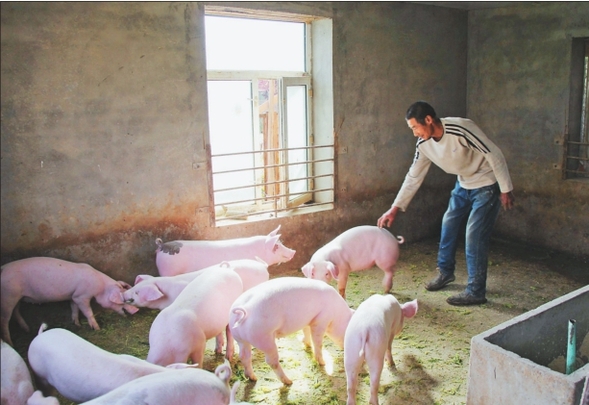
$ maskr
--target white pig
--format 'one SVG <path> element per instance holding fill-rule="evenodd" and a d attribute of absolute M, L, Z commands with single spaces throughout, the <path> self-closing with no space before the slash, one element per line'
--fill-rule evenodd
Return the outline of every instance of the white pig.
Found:
<path fill-rule="evenodd" d="M 33 257 L 8 263 L 3 266 L 0 274 L 1 284 L 1 322 L 2 338 L 12 345 L 9 329 L 9 322 L 13 313 L 20 326 L 28 332 L 29 328 L 20 313 L 18 305 L 21 298 L 28 302 L 41 303 L 71 300 L 72 321 L 79 326 L 79 310 L 83 313 L 88 320 L 89 325 L 96 330 L 100 329 L 95 319 L 91 306 L 91 301 L 94 297 L 99 305 L 105 308 L 113 310 L 123 315 L 125 310 L 130 313 L 134 313 L 139 309 L 124 303 L 122 293 L 131 286 L 121 281 L 117 281 L 87 264 L 71 262 L 49 257 Z"/>
<path fill-rule="evenodd" d="M 44 397 L 41 391 L 39 390 L 38 390 L 33 393 L 31 397 L 29 397 L 26 403 L 26 405 L 60 405 L 58 400 L 54 397 L 50 396 L 51 397 Z"/>
<path fill-rule="evenodd" d="M 284 384 L 289 385 L 293 382 L 286 376 L 280 365 L 275 339 L 297 332 L 302 329 L 304 333 L 304 343 L 308 346 L 313 345 L 314 356 L 319 365 L 324 365 L 322 354 L 323 335 L 327 334 L 336 344 L 342 347 L 346 327 L 354 311 L 347 304 L 334 288 L 324 282 L 298 277 L 281 277 L 270 280 L 252 288 L 241 295 L 232 306 L 229 319 L 230 331 L 239 346 L 239 355 L 247 377 L 252 380 L 256 380 L 251 361 L 252 345 L 265 353 L 266 361 Z"/>
<path fill-rule="evenodd" d="M 155 239 L 158 246 L 156 253 L 156 265 L 161 276 L 170 276 L 199 270 L 226 261 L 245 259 L 254 259 L 258 257 L 269 265 L 286 262 L 292 259 L 296 251 L 284 246 L 280 241 L 281 234 L 277 234 L 280 225 L 275 230 L 266 236 L 261 235 L 243 238 L 220 240 L 180 240 L 162 243 L 161 239 Z"/>
<path fill-rule="evenodd" d="M 209 371 L 198 369 L 190 369 L 172 370 L 162 374 L 145 376 L 129 382 L 102 396 L 88 402 L 83 403 L 83 405 L 226 405 L 230 403 L 230 391 L 228 383 L 231 376 L 231 369 L 226 363 L 217 367 L 214 374 Z"/>
<path fill-rule="evenodd" d="M 206 346 L 206 341 L 221 334 L 227 327 L 230 307 L 243 290 L 243 284 L 238 274 L 231 269 L 225 268 L 203 270 L 200 276 L 188 284 L 171 305 L 163 309 L 155 318 L 149 332 L 149 349 L 147 361 L 164 366 L 173 363 L 184 362 L 189 358 L 196 364 L 202 365 Z M 227 358 L 231 358 L 233 354 L 233 341 L 228 332 L 226 354 Z"/>
<path fill-rule="evenodd" d="M 381 295 L 375 294 L 361 303 L 352 317 L 346 331 L 344 341 L 344 363 L 347 380 L 347 405 L 355 405 L 358 380 L 357 376 L 365 359 L 368 365 L 370 376 L 370 405 L 378 405 L 378 392 L 381 374 L 385 358 L 392 368 L 394 364 L 391 351 L 393 339 L 402 331 L 404 320 L 411 318 L 416 314 L 418 308 L 417 299 L 401 305 L 393 295 Z"/>
<path fill-rule="evenodd" d="M 169 306 L 186 286 L 193 280 L 202 274 L 202 270 L 171 276 L 166 276 L 154 277 L 150 275 L 138 275 L 135 280 L 135 285 L 130 289 L 124 292 L 123 296 L 126 303 L 135 305 L 135 306 L 161 310 Z M 226 261 L 216 265 L 205 268 L 231 268 L 241 277 L 243 284 L 243 289 L 246 290 L 269 279 L 268 265 L 258 260 L 243 259 L 243 260 Z"/>
<path fill-rule="evenodd" d="M 402 237 L 395 237 L 385 229 L 367 225 L 363 225 L 347 230 L 319 249 L 313 254 L 309 262 L 302 267 L 302 271 L 306 277 L 321 280 L 329 283 L 333 279 L 337 280 L 338 290 L 345 299 L 345 291 L 348 278 L 350 272 L 368 269 L 376 265 L 385 273 L 382 283 L 386 294 L 391 292 L 395 267 L 399 254 L 399 245 L 405 241 Z"/>
<path fill-rule="evenodd" d="M 24 405 L 28 398 L 34 393 L 33 385 L 30 373 L 22 357 L 9 345 L 5 342 L 1 341 L 0 355 L 1 359 L 1 405 Z"/>
<path fill-rule="evenodd" d="M 134 379 L 147 375 L 171 370 L 177 368 L 187 368 L 192 366 L 185 364 L 174 364 L 168 368 L 153 364 L 130 355 L 110 353 L 65 329 L 57 328 L 43 332 L 47 324 L 42 324 L 38 335 L 34 338 L 29 347 L 28 354 L 29 363 L 37 378 L 38 386 L 47 394 L 51 392 L 53 387 L 63 396 L 75 402 L 87 401 L 100 396 Z"/>

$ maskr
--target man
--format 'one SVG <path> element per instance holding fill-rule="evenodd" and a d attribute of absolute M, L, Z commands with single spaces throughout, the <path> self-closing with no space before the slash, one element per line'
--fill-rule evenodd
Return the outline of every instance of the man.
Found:
<path fill-rule="evenodd" d="M 425 289 L 436 292 L 455 280 L 455 257 L 460 228 L 464 218 L 468 217 L 465 242 L 468 283 L 464 291 L 447 299 L 450 305 L 477 305 L 486 303 L 486 285 L 488 258 L 488 250 L 491 232 L 500 210 L 499 202 L 506 209 L 511 209 L 515 200 L 512 191 L 513 187 L 504 157 L 500 150 L 473 121 L 463 118 L 438 118 L 432 106 L 423 101 L 418 101 L 410 106 L 406 114 L 406 121 L 414 136 L 418 138 L 414 160 L 396 198 L 391 207 L 377 221 L 378 227 L 391 226 L 399 210 L 404 212 L 423 181 L 432 162 L 448 173 L 457 175 L 457 181 L 451 195 L 448 207 L 443 217 L 437 264 L 437 277 L 425 284 Z"/>

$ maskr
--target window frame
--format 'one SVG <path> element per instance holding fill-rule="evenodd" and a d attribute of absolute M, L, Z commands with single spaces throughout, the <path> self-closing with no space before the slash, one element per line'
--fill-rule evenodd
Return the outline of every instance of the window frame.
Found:
<path fill-rule="evenodd" d="M 561 169 L 563 180 L 575 180 L 589 183 L 589 137 L 588 133 L 589 121 L 589 36 L 581 38 L 571 38 L 571 63 L 569 103 L 566 116 L 566 125 L 563 143 L 563 149 Z"/>
<path fill-rule="evenodd" d="M 253 98 L 252 115 L 254 117 L 253 140 L 260 131 L 258 95 L 255 91 L 255 81 L 263 79 L 277 80 L 280 88 L 279 97 L 282 98 L 280 115 L 281 137 L 281 146 L 278 151 L 288 156 L 287 133 L 287 118 L 284 113 L 286 106 L 286 88 L 291 85 L 295 86 L 302 85 L 306 86 L 307 124 L 307 152 L 307 183 L 308 191 L 298 195 L 290 195 L 287 189 L 286 194 L 295 198 L 282 197 L 282 203 L 269 210 L 263 208 L 241 214 L 237 213 L 226 217 L 227 211 L 225 205 L 216 203 L 213 179 L 214 175 L 212 160 L 219 155 L 213 155 L 209 142 L 208 153 L 210 161 L 209 168 L 209 191 L 212 207 L 211 224 L 217 226 L 261 220 L 333 209 L 335 198 L 335 141 L 331 132 L 329 137 L 322 136 L 320 144 L 315 144 L 314 123 L 314 115 L 313 110 L 317 108 L 313 100 L 313 82 L 311 61 L 313 56 L 312 22 L 316 20 L 325 20 L 325 18 L 281 13 L 270 13 L 247 10 L 244 14 L 243 9 L 231 9 L 205 6 L 205 16 L 220 16 L 291 22 L 303 22 L 305 26 L 305 71 L 225 71 L 215 70 L 207 71 L 207 82 L 216 80 L 227 81 L 239 80 L 252 81 Z M 280 180 L 287 188 L 289 181 L 288 176 L 281 176 Z M 269 150 L 261 149 L 249 153 L 264 155 Z M 315 147 L 321 149 L 320 159 L 315 159 Z M 319 171 L 320 181 L 315 181 L 317 167 L 322 167 Z M 288 172 L 288 166 L 283 166 L 282 173 Z M 333 113 L 333 99 L 329 110 Z M 315 188 L 317 183 L 321 183 L 321 189 Z M 254 170 L 260 169 L 256 162 Z M 331 75 L 331 84 L 333 88 L 333 79 Z M 333 128 L 333 122 L 327 124 Z M 255 192 L 257 200 L 259 190 Z M 331 46 L 331 36 L 328 44 Z M 331 72 L 332 66 L 328 66 Z M 283 161 L 287 165 L 289 161 Z M 326 126 L 324 121 L 322 127 Z"/>

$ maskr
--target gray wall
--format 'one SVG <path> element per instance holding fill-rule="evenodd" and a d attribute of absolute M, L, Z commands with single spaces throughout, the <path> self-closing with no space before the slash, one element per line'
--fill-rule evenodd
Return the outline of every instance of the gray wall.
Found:
<path fill-rule="evenodd" d="M 468 113 L 502 149 L 508 162 L 515 189 L 516 209 L 500 214 L 496 232 L 508 238 L 577 254 L 589 254 L 589 181 L 562 180 L 560 171 L 552 167 L 562 162 L 562 143 L 556 144 L 555 139 L 562 139 L 566 124 L 566 110 L 569 102 L 571 37 L 589 37 L 589 2 L 541 2 L 523 6 L 486 10 L 470 11 L 468 23 Z"/>
<path fill-rule="evenodd" d="M 207 165 L 208 140 L 203 27 L 204 3 L 90 3 L 2 3 L 2 87 L 2 215 L 1 229 L 2 263 L 28 256 L 45 255 L 89 263 L 108 274 L 131 282 L 138 272 L 154 274 L 154 238 L 216 239 L 265 234 L 281 224 L 284 243 L 298 251 L 290 267 L 300 267 L 319 246 L 351 226 L 376 223 L 376 219 L 388 208 L 412 160 L 414 141 L 402 117 L 409 103 L 419 98 L 429 99 L 447 114 L 464 114 L 466 89 L 466 12 L 399 3 L 262 3 L 257 6 L 334 18 L 334 67 L 335 123 L 342 122 L 338 140 L 349 145 L 349 154 L 337 156 L 338 186 L 336 210 L 305 216 L 219 228 L 210 226 Z M 438 226 L 432 218 L 440 215 L 446 202 L 432 197 L 448 188 L 448 179 L 439 180 L 441 172 L 433 173 L 411 207 L 411 215 L 402 216 L 392 230 L 411 241 L 434 234 Z M 256 7 L 256 3 L 237 3 L 242 6 Z M 446 75 L 443 81 L 437 80 L 441 70 Z"/>
<path fill-rule="evenodd" d="M 337 184 L 335 210 L 303 216 L 216 228 L 211 225 L 207 164 L 208 132 L 203 20 L 204 3 L 125 2 L 121 3 L 1 3 L 1 263 L 29 256 L 45 255 L 86 262 L 114 277 L 132 282 L 136 273 L 155 273 L 153 239 L 214 239 L 266 234 L 280 224 L 284 243 L 298 251 L 293 262 L 271 271 L 300 267 L 318 247 L 347 228 L 361 224 L 372 224 L 390 205 L 413 158 L 415 141 L 403 118 L 407 106 L 418 98 L 430 101 L 441 115 L 466 115 L 468 102 L 471 115 L 505 151 L 515 179 L 519 210 L 502 214 L 497 234 L 525 239 L 531 231 L 513 233 L 522 221 L 535 222 L 540 200 L 526 199 L 522 184 L 548 182 L 528 180 L 535 176 L 528 168 L 542 158 L 551 163 L 559 156 L 547 133 L 540 146 L 536 137 L 525 136 L 508 124 L 506 132 L 491 125 L 490 108 L 481 109 L 473 89 L 487 71 L 469 61 L 467 98 L 467 50 L 475 62 L 491 51 L 485 47 L 477 54 L 476 31 L 469 18 L 486 25 L 485 37 L 500 37 L 507 28 L 513 30 L 513 43 L 521 34 L 510 27 L 495 27 L 493 14 L 502 11 L 469 12 L 419 4 L 388 2 L 302 2 L 235 3 L 242 7 L 257 7 L 333 18 L 334 118 L 339 143 L 348 145 L 348 153 L 336 155 Z M 411 241 L 435 235 L 454 179 L 434 167 L 406 213 L 399 216 L 391 231 Z M 565 203 L 572 211 L 581 209 L 581 196 L 573 203 L 574 186 L 562 186 L 553 170 L 544 169 L 554 188 L 569 189 Z M 539 110 L 551 115 L 561 114 L 562 83 L 553 83 L 559 97 L 545 104 L 537 100 Z M 567 240 L 565 234 L 536 242 L 568 250 L 558 239 Z M 505 100 L 494 100 L 492 115 L 505 115 Z M 544 125 L 520 116 L 519 128 L 535 133 L 528 125 Z M 519 153 L 527 147 L 516 142 L 538 144 L 538 154 Z M 544 211 L 558 218 L 561 207 L 551 206 Z M 550 7 L 547 15 L 571 6 Z M 563 224 L 549 223 L 562 234 Z"/>

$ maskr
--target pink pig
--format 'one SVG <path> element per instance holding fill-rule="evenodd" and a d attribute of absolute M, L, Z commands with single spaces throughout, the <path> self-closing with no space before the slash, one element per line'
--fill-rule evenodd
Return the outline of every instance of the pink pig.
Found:
<path fill-rule="evenodd" d="M 306 277 L 321 280 L 329 283 L 333 277 L 337 282 L 339 292 L 345 299 L 345 291 L 348 278 L 350 272 L 368 269 L 376 265 L 384 272 L 383 285 L 385 293 L 389 293 L 392 289 L 395 267 L 399 254 L 399 249 L 398 245 L 404 243 L 404 238 L 400 237 L 396 238 L 387 230 L 373 226 L 365 225 L 352 228 L 344 232 L 316 251 L 312 256 L 310 261 L 302 267 L 302 271 Z"/>
<path fill-rule="evenodd" d="M 402 331 L 404 319 L 412 318 L 416 313 L 418 308 L 417 299 L 401 305 L 393 295 L 381 295 L 375 294 L 361 303 L 352 317 L 345 334 L 344 343 L 344 363 L 347 380 L 347 405 L 355 405 L 358 380 L 357 376 L 365 359 L 368 365 L 370 374 L 370 405 L 378 405 L 378 391 L 382 369 L 385 357 L 391 367 L 395 365 L 392 357 L 391 348 L 394 337 Z"/>
<path fill-rule="evenodd" d="M 169 306 L 186 286 L 193 280 L 203 274 L 203 271 L 212 268 L 229 268 L 235 271 L 241 277 L 243 284 L 243 289 L 246 290 L 256 285 L 269 279 L 268 265 L 258 260 L 243 259 L 220 263 L 202 270 L 171 276 L 154 277 L 150 275 L 138 275 L 132 288 L 124 292 L 123 295 L 125 302 L 140 307 L 144 307 L 161 310 Z"/>
<path fill-rule="evenodd" d="M 296 251 L 285 247 L 280 241 L 281 235 L 277 234 L 279 226 L 267 236 L 255 236 L 243 238 L 220 240 L 180 240 L 162 243 L 161 239 L 155 239 L 158 246 L 156 253 L 156 265 L 161 276 L 171 276 L 199 270 L 226 261 L 242 259 L 254 259 L 258 257 L 269 265 L 286 262 L 292 259 Z"/>
<path fill-rule="evenodd" d="M 34 257 L 11 262 L 2 266 L 1 275 L 1 325 L 2 337 L 12 345 L 9 329 L 9 322 L 13 312 L 17 321 L 24 330 L 29 331 L 29 328 L 19 312 L 19 302 L 21 298 L 28 302 L 41 303 L 71 300 L 72 320 L 79 327 L 79 310 L 85 315 L 90 326 L 96 330 L 100 329 L 95 319 L 91 306 L 91 301 L 93 297 L 102 307 L 113 310 L 124 315 L 124 309 L 130 313 L 134 313 L 139 309 L 124 303 L 122 293 L 131 286 L 121 281 L 117 281 L 87 264 L 70 262 L 50 257 Z"/>
<path fill-rule="evenodd" d="M 320 281 L 296 277 L 281 277 L 270 280 L 252 288 L 239 296 L 231 308 L 229 323 L 230 331 L 239 346 L 239 355 L 247 377 L 252 380 L 256 380 L 251 361 L 252 345 L 265 353 L 266 361 L 284 384 L 291 385 L 292 381 L 286 376 L 280 365 L 278 351 L 275 340 L 303 329 L 305 345 L 310 346 L 312 341 L 315 359 L 320 365 L 324 365 L 322 354 L 323 335 L 327 334 L 337 345 L 342 346 L 346 327 L 354 312 L 334 288 Z"/>
<path fill-rule="evenodd" d="M 0 396 L 2 405 L 23 405 L 29 397 L 33 394 L 34 390 L 31 375 L 22 357 L 9 345 L 5 341 L 0 341 L 1 348 L 0 352 L 1 360 L 1 390 Z"/>
<path fill-rule="evenodd" d="M 199 364 L 202 368 L 206 341 L 221 334 L 227 327 L 230 307 L 243 290 L 242 280 L 234 270 L 226 268 L 210 268 L 202 271 L 201 275 L 188 284 L 171 305 L 163 309 L 156 317 L 152 324 L 149 334 L 149 342 L 150 346 L 147 358 L 149 362 L 161 365 L 167 365 L 173 363 L 184 362 L 191 357 L 193 364 Z M 233 354 L 233 341 L 228 332 L 226 355 L 230 359 Z"/>
<path fill-rule="evenodd" d="M 156 405 L 204 404 L 209 405 L 226 405 L 230 403 L 230 397 L 229 380 L 232 374 L 230 366 L 226 363 L 217 367 L 214 373 L 200 369 L 192 369 L 172 370 L 161 374 L 144 376 L 127 383 L 104 395 L 81 405 L 127 405 L 131 404 Z"/>
<path fill-rule="evenodd" d="M 141 359 L 125 354 L 116 354 L 106 351 L 71 332 L 65 329 L 57 328 L 43 332 L 47 325 L 43 323 L 38 334 L 29 345 L 28 356 L 29 363 L 35 375 L 38 385 L 46 394 L 51 392 L 53 387 L 63 396 L 75 402 L 81 402 L 93 399 L 137 378 L 150 374 L 168 371 L 172 369 L 194 367 L 186 364 L 174 364 L 168 368 L 153 364 Z"/>

